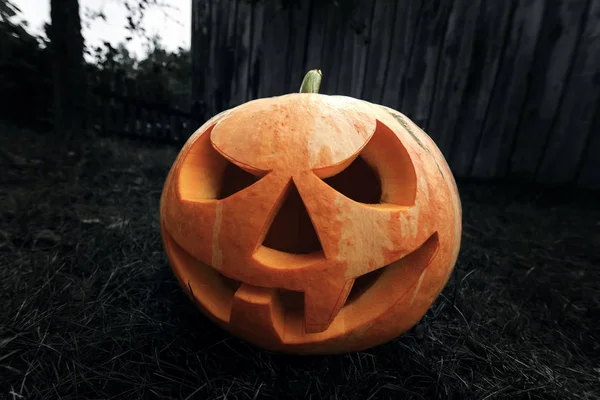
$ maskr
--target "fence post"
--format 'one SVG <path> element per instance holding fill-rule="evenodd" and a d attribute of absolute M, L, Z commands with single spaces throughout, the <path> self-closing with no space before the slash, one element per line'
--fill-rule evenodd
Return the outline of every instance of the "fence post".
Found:
<path fill-rule="evenodd" d="M 192 0 L 192 36 L 191 41 L 192 75 L 191 83 L 192 91 L 192 107 L 191 112 L 203 121 L 206 116 L 206 106 L 208 66 L 211 28 L 210 23 L 210 10 L 213 6 L 212 1 L 202 0 Z"/>

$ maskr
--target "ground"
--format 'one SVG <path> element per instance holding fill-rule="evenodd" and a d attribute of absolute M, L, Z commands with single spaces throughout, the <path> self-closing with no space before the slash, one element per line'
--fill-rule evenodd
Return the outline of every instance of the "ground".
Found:
<path fill-rule="evenodd" d="M 463 243 L 456 269 L 445 290 L 416 328 L 390 343 L 360 353 L 325 357 L 294 357 L 267 353 L 230 336 L 203 317 L 179 288 L 163 253 L 159 230 L 158 205 L 163 182 L 178 147 L 103 139 L 68 150 L 52 136 L 2 127 L 0 147 L 0 283 L 0 399 L 160 398 L 239 399 L 283 398 L 296 399 L 600 399 L 600 219 L 599 196 L 569 189 L 557 190 L 459 181 L 464 215 Z"/>

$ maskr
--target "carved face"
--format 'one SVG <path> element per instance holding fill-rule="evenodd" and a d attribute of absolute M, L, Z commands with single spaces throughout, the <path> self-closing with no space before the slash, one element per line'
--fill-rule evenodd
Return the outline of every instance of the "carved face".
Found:
<path fill-rule="evenodd" d="M 292 94 L 252 101 L 217 115 L 201 127 L 187 142 L 175 162 L 166 181 L 161 202 L 161 222 L 164 245 L 175 275 L 202 311 L 222 327 L 255 344 L 271 350 L 301 353 L 334 353 L 362 350 L 388 341 L 416 325 L 446 284 L 457 258 L 461 232 L 461 205 L 452 173 L 434 142 L 410 120 L 394 110 L 348 97 L 313 94 Z"/>

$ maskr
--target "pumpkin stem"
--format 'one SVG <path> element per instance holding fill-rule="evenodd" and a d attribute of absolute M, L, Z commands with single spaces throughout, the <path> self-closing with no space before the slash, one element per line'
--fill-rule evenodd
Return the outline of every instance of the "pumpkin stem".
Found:
<path fill-rule="evenodd" d="M 322 74 L 321 70 L 309 70 L 305 76 L 301 84 L 300 93 L 318 93 L 322 78 Z"/>

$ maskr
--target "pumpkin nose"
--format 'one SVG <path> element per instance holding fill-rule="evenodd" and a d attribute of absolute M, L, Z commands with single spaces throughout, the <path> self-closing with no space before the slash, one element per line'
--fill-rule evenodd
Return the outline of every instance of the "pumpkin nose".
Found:
<path fill-rule="evenodd" d="M 311 202 L 312 198 L 322 196 L 322 186 L 312 187 L 306 185 L 307 173 L 302 173 L 291 178 L 280 195 L 281 205 L 270 217 L 272 222 L 267 222 L 268 230 L 263 241 L 262 246 L 292 255 L 301 255 L 312 254 L 316 259 L 321 258 L 325 264 L 329 264 L 328 273 L 319 278 L 304 282 L 304 291 L 285 303 L 285 307 L 289 309 L 303 310 L 304 329 L 305 333 L 316 333 L 326 331 L 346 302 L 354 283 L 354 278 L 349 279 L 344 276 L 345 266 L 343 262 L 337 263 L 335 259 L 341 237 L 324 232 L 321 239 L 318 234 L 319 228 L 326 232 L 334 225 L 322 223 L 316 228 L 311 219 L 311 212 L 316 215 L 329 214 L 327 210 Z M 339 195 L 359 203 L 376 204 L 380 202 L 382 193 L 380 180 L 375 171 L 359 155 L 343 171 L 321 181 Z M 302 195 L 296 184 L 303 186 Z M 329 218 L 336 219 L 335 212 Z M 285 269 L 286 265 L 280 265 L 279 268 Z M 311 210 L 306 208 L 310 202 Z M 327 240 L 323 244 L 320 240 Z"/>
<path fill-rule="evenodd" d="M 300 256 L 310 254 L 328 264 L 319 236 L 311 219 L 310 215 L 294 180 L 290 179 L 282 193 L 283 200 L 278 210 L 274 211 L 274 215 L 262 245 L 269 248 L 295 256 Z M 337 275 L 336 279 L 317 279 L 305 282 L 305 289 L 303 293 L 298 292 L 296 296 L 283 296 L 284 307 L 289 311 L 295 313 L 303 311 L 304 329 L 305 333 L 316 333 L 326 331 L 346 301 L 354 280 L 347 280 L 332 271 L 326 278 L 331 278 Z M 342 273 L 342 265 L 331 266 Z M 286 266 L 282 265 L 278 267 L 285 269 Z"/>
<path fill-rule="evenodd" d="M 281 195 L 284 199 L 283 204 L 276 213 L 264 240 L 263 245 L 270 248 L 284 252 L 295 254 L 308 254 L 324 251 L 316 229 L 313 224 L 309 213 L 294 181 L 303 179 L 302 174 L 291 179 Z M 362 157 L 357 157 L 349 166 L 340 173 L 328 178 L 322 179 L 326 184 L 340 194 L 359 203 L 374 204 L 380 203 L 382 192 L 381 183 L 376 173 L 365 161 Z M 318 212 L 323 210 L 312 210 Z"/>
<path fill-rule="evenodd" d="M 282 205 L 276 214 L 263 242 L 264 246 L 283 252 L 295 254 L 306 254 L 319 252 L 323 251 L 318 235 L 312 223 L 308 212 L 293 180 L 290 181 L 282 194 L 285 199 Z"/>

